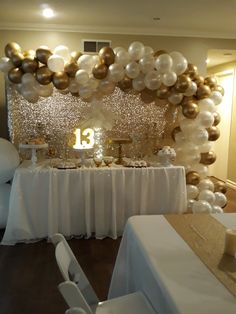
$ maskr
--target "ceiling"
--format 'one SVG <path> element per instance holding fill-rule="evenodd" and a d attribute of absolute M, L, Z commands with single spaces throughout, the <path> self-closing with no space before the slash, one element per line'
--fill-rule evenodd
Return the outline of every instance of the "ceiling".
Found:
<path fill-rule="evenodd" d="M 129 34 L 150 35 L 181 36 L 215 38 L 236 38 L 236 20 L 235 16 L 236 8 L 236 0 L 200 0 L 196 1 L 184 0 L 114 0 L 47 0 L 43 1 L 37 0 L 0 0 L 1 5 L 0 16 L 0 29 L 39 30 L 65 31 L 95 33 Z M 232 61 L 232 56 L 225 57 L 223 52 L 212 51 L 209 67 L 219 63 L 219 58 L 224 58 L 222 63 Z M 47 6 L 51 7 L 55 12 L 55 16 L 50 19 L 44 18 L 41 13 L 42 8 Z M 233 51 L 233 60 L 236 60 L 236 53 Z"/>

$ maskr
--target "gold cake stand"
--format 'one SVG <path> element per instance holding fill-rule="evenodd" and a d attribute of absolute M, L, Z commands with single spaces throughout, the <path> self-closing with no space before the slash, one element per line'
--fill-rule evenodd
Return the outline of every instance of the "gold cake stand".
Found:
<path fill-rule="evenodd" d="M 116 162 L 116 164 L 122 165 L 123 163 L 123 162 L 122 145 L 124 144 L 128 144 L 132 143 L 132 139 L 128 137 L 126 138 L 111 138 L 110 141 L 112 144 L 118 144 L 118 158 Z"/>

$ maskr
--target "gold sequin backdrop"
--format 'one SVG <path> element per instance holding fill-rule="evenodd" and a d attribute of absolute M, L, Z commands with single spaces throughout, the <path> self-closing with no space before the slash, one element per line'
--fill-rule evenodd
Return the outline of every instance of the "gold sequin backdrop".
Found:
<path fill-rule="evenodd" d="M 7 92 L 8 114 L 8 123 L 11 141 L 15 144 L 21 143 L 33 136 L 44 136 L 50 147 L 55 148 L 56 156 L 61 156 L 67 145 L 68 141 L 73 135 L 74 130 L 78 127 L 81 121 L 84 121 L 91 111 L 91 103 L 82 101 L 81 99 L 70 94 L 63 94 L 54 89 L 53 96 L 46 98 L 42 98 L 36 103 L 30 103 L 23 98 L 12 86 L 7 86 Z M 177 111 L 175 106 L 171 105 L 164 101 L 153 102 L 149 104 L 144 103 L 140 100 L 140 96 L 133 91 L 126 93 L 117 88 L 112 95 L 104 97 L 97 105 L 101 106 L 114 114 L 116 118 L 112 129 L 108 131 L 104 130 L 102 139 L 104 148 L 104 153 L 116 156 L 116 148 L 109 145 L 107 140 L 112 137 L 123 137 L 130 136 L 134 143 L 124 146 L 125 155 L 131 157 L 142 157 L 145 155 L 150 155 L 170 137 L 170 132 L 176 119 Z M 68 149 L 68 153 L 69 157 L 74 157 L 73 149 Z"/>

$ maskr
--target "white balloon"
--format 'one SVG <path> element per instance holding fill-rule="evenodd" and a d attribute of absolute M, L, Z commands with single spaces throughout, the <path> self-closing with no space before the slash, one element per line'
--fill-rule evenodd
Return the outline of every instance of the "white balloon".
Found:
<path fill-rule="evenodd" d="M 199 152 L 201 153 L 205 153 L 209 152 L 212 148 L 213 144 L 211 141 L 207 141 L 207 142 L 200 145 L 199 148 Z"/>
<path fill-rule="evenodd" d="M 198 128 L 191 130 L 188 136 L 192 143 L 199 145 L 202 145 L 208 141 L 208 133 L 206 129 L 201 128 Z"/>
<path fill-rule="evenodd" d="M 207 111 L 212 112 L 212 113 L 216 111 L 216 108 L 214 103 L 212 99 L 208 98 L 203 98 L 205 99 L 201 99 L 198 103 L 199 109 L 201 111 Z"/>
<path fill-rule="evenodd" d="M 145 56 L 149 55 L 153 55 L 154 53 L 153 47 L 152 49 L 150 46 L 144 46 L 144 54 Z"/>
<path fill-rule="evenodd" d="M 65 63 L 69 61 L 71 57 L 70 55 L 70 51 L 69 51 L 68 47 L 67 47 L 63 45 L 60 45 L 58 46 L 54 49 L 53 54 L 56 55 L 60 56 L 64 59 Z"/>
<path fill-rule="evenodd" d="M 99 86 L 99 91 L 105 95 L 109 95 L 112 94 L 115 88 L 115 83 L 112 82 L 106 79 L 102 80 L 101 79 Z"/>
<path fill-rule="evenodd" d="M 184 95 L 189 97 L 190 96 L 196 95 L 195 94 L 197 90 L 197 85 L 196 83 L 192 81 L 190 85 L 185 92 Z"/>
<path fill-rule="evenodd" d="M 223 210 L 220 206 L 216 205 L 212 205 L 212 213 L 214 213 L 221 214 L 225 212 Z"/>
<path fill-rule="evenodd" d="M 116 55 L 119 51 L 124 51 L 126 50 L 122 47 L 115 47 L 113 50 Z"/>
<path fill-rule="evenodd" d="M 170 55 L 173 61 L 172 67 L 172 71 L 173 71 L 178 75 L 179 75 L 185 72 L 188 66 L 188 63 L 184 56 L 181 53 L 174 51 L 170 53 Z"/>
<path fill-rule="evenodd" d="M 188 212 L 192 212 L 192 209 L 193 205 L 196 201 L 197 200 L 189 199 L 187 201 L 187 210 Z"/>
<path fill-rule="evenodd" d="M 196 121 L 199 125 L 200 126 L 207 128 L 213 125 L 214 119 L 214 118 L 213 114 L 209 111 L 200 111 L 196 119 Z"/>
<path fill-rule="evenodd" d="M 190 132 L 195 130 L 196 126 L 197 126 L 196 121 L 195 121 L 192 119 L 187 119 L 185 118 L 180 121 L 180 126 L 181 130 L 185 133 L 183 134 L 189 135 Z"/>
<path fill-rule="evenodd" d="M 184 142 L 185 144 L 186 138 L 183 132 L 181 131 L 177 133 L 176 133 L 174 137 L 175 137 L 175 142 L 179 145 L 183 144 Z"/>
<path fill-rule="evenodd" d="M 0 138 L 0 153 L 1 151 L 0 158 L 0 184 L 5 183 L 12 179 L 16 168 L 17 168 L 20 162 L 20 160 L 18 152 L 15 147 L 12 143 L 2 138 Z"/>
<path fill-rule="evenodd" d="M 47 63 L 49 69 L 53 72 L 59 72 L 64 70 L 64 63 L 65 63 L 63 58 L 61 56 L 57 55 L 51 55 L 48 60 Z"/>
<path fill-rule="evenodd" d="M 128 63 L 126 66 L 125 71 L 126 75 L 130 78 L 135 78 L 139 75 L 140 71 L 140 69 L 139 64 L 135 62 L 130 62 L 132 63 Z"/>
<path fill-rule="evenodd" d="M 177 79 L 177 77 L 176 73 L 172 71 L 167 71 L 169 72 L 164 73 L 162 77 L 162 81 L 164 85 L 168 86 L 172 86 L 176 83 Z"/>
<path fill-rule="evenodd" d="M 214 184 L 211 180 L 207 179 L 204 179 L 200 180 L 200 181 L 198 185 L 198 188 L 200 191 L 205 190 L 209 190 L 213 192 L 214 190 Z"/>
<path fill-rule="evenodd" d="M 215 105 L 219 105 L 222 101 L 223 97 L 221 93 L 218 91 L 213 91 L 210 96 L 210 100 L 211 99 L 213 100 Z"/>
<path fill-rule="evenodd" d="M 196 164 L 192 166 L 192 170 L 198 172 L 198 173 L 202 179 L 206 178 L 208 174 L 208 167 L 203 165 L 204 164 Z"/>
<path fill-rule="evenodd" d="M 115 59 L 116 63 L 118 63 L 124 66 L 126 66 L 130 61 L 130 56 L 128 52 L 124 50 L 119 50 L 116 55 Z"/>
<path fill-rule="evenodd" d="M 38 101 L 39 97 L 39 95 L 36 89 L 29 85 L 22 85 L 21 92 L 22 96 L 28 101 L 32 103 L 36 103 Z"/>
<path fill-rule="evenodd" d="M 187 192 L 187 198 L 190 199 L 194 199 L 198 196 L 199 192 L 199 191 L 197 187 L 198 186 L 192 185 L 187 184 L 186 186 Z"/>
<path fill-rule="evenodd" d="M 108 78 L 113 82 L 117 82 L 121 81 L 124 77 L 125 73 L 124 69 L 122 65 L 118 63 L 114 63 L 109 66 Z"/>
<path fill-rule="evenodd" d="M 79 66 L 79 68 L 85 70 L 89 75 L 92 72 L 93 68 L 96 63 L 96 58 L 92 58 L 94 57 L 91 55 L 83 55 L 78 59 L 77 63 Z"/>
<path fill-rule="evenodd" d="M 26 85 L 30 84 L 28 85 L 34 85 L 32 86 L 36 85 L 36 81 L 34 75 L 31 73 L 26 73 L 22 76 L 21 83 L 25 85 Z"/>
<path fill-rule="evenodd" d="M 199 201 L 194 202 L 192 208 L 193 213 L 211 213 L 212 209 L 210 204 L 206 201 L 202 200 L 197 200 Z"/>
<path fill-rule="evenodd" d="M 204 200 L 211 204 L 213 204 L 215 201 L 215 195 L 212 191 L 205 189 L 207 190 L 201 190 L 198 197 L 199 200 Z"/>
<path fill-rule="evenodd" d="M 170 55 L 166 54 L 160 54 L 162 55 L 158 56 L 155 62 L 155 68 L 156 68 L 158 72 L 163 73 L 170 72 L 171 66 L 172 68 L 173 61 Z"/>
<path fill-rule="evenodd" d="M 88 82 L 89 78 L 89 77 L 88 73 L 84 70 L 81 69 L 77 71 L 75 77 L 76 80 L 79 84 L 84 85 Z"/>
<path fill-rule="evenodd" d="M 128 49 L 128 52 L 131 58 L 131 59 L 136 61 L 143 57 L 145 50 L 144 45 L 140 42 L 134 42 L 132 43 L 131 43 Z"/>
<path fill-rule="evenodd" d="M 44 85 L 38 84 L 36 86 L 37 93 L 38 91 L 39 96 L 44 97 L 48 97 L 52 95 L 53 91 L 53 85 L 51 84 Z"/>
<path fill-rule="evenodd" d="M 158 89 L 161 85 L 161 77 L 159 73 L 158 75 L 158 72 L 153 70 L 153 71 L 148 72 L 145 76 L 144 80 L 146 87 L 150 89 L 150 90 L 154 90 Z"/>
<path fill-rule="evenodd" d="M 221 206 L 219 207 L 223 207 L 225 206 L 227 202 L 227 198 L 226 197 L 223 193 L 219 192 L 215 192 L 215 200 L 214 205 Z"/>
<path fill-rule="evenodd" d="M 176 105 L 180 103 L 181 103 L 181 102 L 183 98 L 183 94 L 179 93 L 175 93 L 173 94 L 168 97 L 168 101 L 172 104 Z"/>
<path fill-rule="evenodd" d="M 90 90 L 92 89 L 86 86 L 80 86 L 79 89 L 79 93 L 81 97 L 86 99 L 91 97 L 93 92 L 94 91 Z"/>
<path fill-rule="evenodd" d="M 154 57 L 151 55 L 146 55 L 139 60 L 140 70 L 144 73 L 146 74 L 147 73 L 150 71 L 154 70 Z"/>
<path fill-rule="evenodd" d="M 142 74 L 139 74 L 136 78 L 132 80 L 132 85 L 135 90 L 140 91 L 144 89 L 145 87 L 144 78 L 144 74 L 140 73 Z"/>
<path fill-rule="evenodd" d="M 75 79 L 71 79 L 69 84 L 68 88 L 71 93 L 78 93 L 79 91 L 79 85 L 77 80 Z"/>
<path fill-rule="evenodd" d="M 10 70 L 14 68 L 14 66 L 9 58 L 6 57 L 2 57 L 0 60 L 0 71 L 5 72 L 3 73 L 8 73 L 9 71 Z"/>

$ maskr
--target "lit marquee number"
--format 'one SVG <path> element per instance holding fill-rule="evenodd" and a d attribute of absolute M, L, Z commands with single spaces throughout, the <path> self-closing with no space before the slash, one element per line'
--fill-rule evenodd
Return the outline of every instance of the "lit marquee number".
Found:
<path fill-rule="evenodd" d="M 75 133 L 76 137 L 76 143 L 73 147 L 73 148 L 82 149 L 86 149 L 93 148 L 94 146 L 94 130 L 90 128 L 87 128 L 83 130 L 79 129 L 76 129 Z M 82 140 L 82 136 L 84 139 L 86 140 Z"/>

